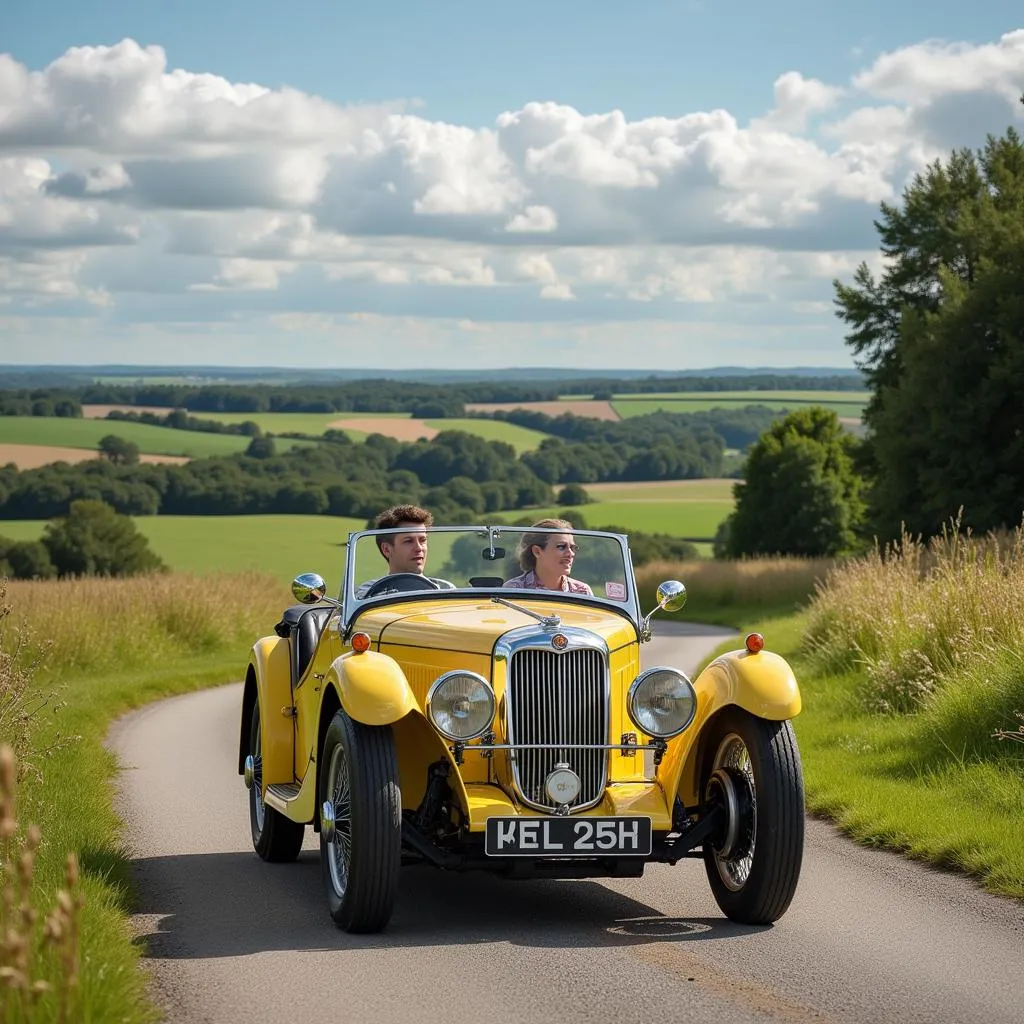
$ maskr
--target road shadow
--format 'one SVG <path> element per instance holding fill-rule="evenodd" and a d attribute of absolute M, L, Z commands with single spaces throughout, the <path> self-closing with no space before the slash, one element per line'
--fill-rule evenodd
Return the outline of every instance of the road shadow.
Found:
<path fill-rule="evenodd" d="M 649 906 L 590 880 L 508 880 L 482 872 L 454 873 L 420 865 L 403 866 L 396 909 L 386 931 L 373 935 L 351 935 L 338 929 L 327 914 L 318 852 L 306 850 L 294 864 L 268 864 L 248 852 L 197 854 L 141 859 L 133 862 L 132 873 L 138 899 L 134 910 L 141 928 L 136 940 L 148 957 L 176 959 L 239 956 L 266 951 L 389 948 L 505 942 L 541 948 L 606 947 L 738 937 L 767 929 L 738 925 L 723 918 L 668 919 Z"/>

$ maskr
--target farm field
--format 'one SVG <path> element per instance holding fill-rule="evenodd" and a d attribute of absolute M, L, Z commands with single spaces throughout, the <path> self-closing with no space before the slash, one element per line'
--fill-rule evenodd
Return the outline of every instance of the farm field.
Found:
<path fill-rule="evenodd" d="M 550 401 L 527 402 L 467 403 L 465 407 L 467 411 L 478 412 L 491 412 L 521 408 L 555 417 L 567 413 L 571 413 L 578 416 L 610 420 L 619 420 L 619 416 L 612 407 L 611 403 L 604 400 L 582 399 L 577 397 Z"/>
<path fill-rule="evenodd" d="M 512 445 L 518 454 L 535 449 L 551 435 L 505 422 L 467 418 L 469 419 L 448 419 L 426 420 L 427 424 L 437 430 L 459 430 L 478 435 L 486 440 L 501 441 Z"/>
<path fill-rule="evenodd" d="M 556 401 L 487 403 L 467 404 L 467 410 L 490 412 L 519 408 L 554 416 L 570 412 L 577 415 L 613 420 L 648 414 L 661 410 L 672 412 L 696 412 L 758 404 L 774 409 L 793 408 L 814 404 L 835 410 L 839 416 L 859 420 L 869 396 L 868 392 L 822 391 L 752 391 L 654 393 L 650 394 L 616 394 L 611 401 L 595 400 L 580 396 L 567 396 Z"/>
<path fill-rule="evenodd" d="M 625 396 L 613 398 L 612 405 L 620 417 L 627 418 L 648 414 L 655 411 L 686 413 L 725 408 L 741 408 L 748 405 L 762 405 L 772 409 L 796 408 L 812 405 L 819 405 L 835 411 L 839 416 L 860 419 L 868 398 L 868 393 L 852 392 L 784 392 L 750 391 L 751 392 L 683 393 L 668 395 Z"/>
<path fill-rule="evenodd" d="M 293 515 L 244 516 L 146 516 L 133 519 L 141 532 L 149 539 L 152 549 L 174 570 L 201 573 L 262 569 L 288 581 L 301 571 L 321 571 L 331 588 L 339 587 L 344 543 L 350 531 L 365 528 L 365 521 L 352 518 Z M 726 481 L 702 480 L 638 485 L 612 485 L 634 500 L 604 500 L 580 507 L 590 526 L 613 524 L 629 530 L 664 533 L 689 538 L 708 538 L 697 546 L 703 555 L 710 554 L 710 540 L 722 519 L 730 513 L 733 503 Z M 0 520 L 0 536 L 16 540 L 38 540 L 47 525 L 45 520 Z M 481 518 L 507 522 L 526 516 L 534 520 L 559 513 L 561 506 L 504 511 Z M 655 499 L 634 497 L 648 487 L 663 496 Z M 432 560 L 443 555 L 439 537 L 432 545 Z"/>
<path fill-rule="evenodd" d="M 728 516 L 733 506 L 732 499 L 694 499 L 683 501 L 634 500 L 598 501 L 577 508 L 585 518 L 588 528 L 612 525 L 625 529 L 651 533 L 660 533 L 706 542 L 710 551 L 710 542 L 722 520 Z M 554 505 L 549 507 L 506 511 L 492 514 L 493 519 L 509 522 L 527 515 L 535 519 L 557 516 L 564 506 Z"/>
<path fill-rule="evenodd" d="M 731 478 L 707 479 L 597 483 L 583 485 L 589 495 L 603 502 L 663 502 L 667 503 L 718 500 L 728 502 L 731 511 L 733 500 L 733 486 L 737 481 Z M 581 506 L 585 509 L 592 506 Z"/>
<path fill-rule="evenodd" d="M 365 528 L 365 521 L 352 518 L 293 515 L 269 515 L 265 516 L 153 516 L 133 517 L 138 529 L 149 539 L 152 550 L 173 570 L 201 574 L 256 569 L 273 574 L 288 583 L 297 574 L 306 571 L 319 571 L 325 578 L 333 594 L 339 586 L 344 556 L 343 546 L 349 531 Z M 39 539 L 47 523 L 40 520 L 0 521 L 0 535 L 15 540 Z"/>
<path fill-rule="evenodd" d="M 240 435 L 222 435 L 169 429 L 144 424 L 73 418 L 41 417 L 6 417 L 0 417 L 0 445 L 9 444 L 52 446 L 62 448 L 96 449 L 99 442 L 106 435 L 113 434 L 138 445 L 141 453 L 186 456 L 193 458 L 245 451 L 250 439 Z"/>
<path fill-rule="evenodd" d="M 76 463 L 99 458 L 99 451 L 87 448 L 65 447 L 23 444 L 0 444 L 0 466 L 12 463 L 20 470 L 32 469 L 58 462 Z M 140 454 L 139 461 L 145 463 L 171 463 L 180 464 L 190 462 L 189 456 L 146 454 Z"/>
<path fill-rule="evenodd" d="M 503 441 L 512 445 L 518 453 L 535 449 L 549 435 L 512 424 L 471 418 L 415 420 L 407 413 L 283 413 L 263 412 L 245 413 L 223 412 L 190 412 L 192 416 L 232 424 L 250 421 L 257 423 L 264 432 L 274 434 L 291 433 L 322 434 L 329 428 L 342 430 L 354 441 L 363 441 L 370 433 L 380 433 L 404 441 L 414 441 L 421 437 L 431 439 L 442 430 L 461 430 L 491 440 Z M 130 410 L 131 406 L 83 406 L 86 416 L 100 413 L 104 416 L 114 408 Z M 164 415 L 171 410 L 157 410 L 141 406 Z"/>

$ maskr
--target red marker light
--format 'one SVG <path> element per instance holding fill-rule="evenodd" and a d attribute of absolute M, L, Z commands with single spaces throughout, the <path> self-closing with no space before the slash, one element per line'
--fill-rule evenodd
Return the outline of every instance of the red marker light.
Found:
<path fill-rule="evenodd" d="M 764 646 L 764 639 L 762 635 L 755 632 L 747 635 L 745 639 L 745 646 L 747 651 L 752 654 L 756 654 L 762 650 Z"/>
<path fill-rule="evenodd" d="M 369 649 L 371 644 L 371 638 L 366 632 L 355 632 L 351 638 L 352 648 L 355 653 L 363 653 Z"/>

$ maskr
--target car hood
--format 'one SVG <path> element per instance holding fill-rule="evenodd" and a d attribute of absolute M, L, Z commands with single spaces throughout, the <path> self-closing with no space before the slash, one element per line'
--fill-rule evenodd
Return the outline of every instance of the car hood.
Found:
<path fill-rule="evenodd" d="M 399 645 L 482 654 L 490 654 L 499 638 L 508 631 L 530 625 L 541 626 L 531 615 L 486 600 L 462 599 L 405 602 L 365 611 L 358 618 L 357 627 L 384 645 Z M 636 629 L 625 614 L 572 601 L 561 602 L 524 600 L 516 598 L 517 603 L 542 615 L 558 614 L 562 626 L 586 629 L 603 638 L 611 651 L 637 639 Z"/>

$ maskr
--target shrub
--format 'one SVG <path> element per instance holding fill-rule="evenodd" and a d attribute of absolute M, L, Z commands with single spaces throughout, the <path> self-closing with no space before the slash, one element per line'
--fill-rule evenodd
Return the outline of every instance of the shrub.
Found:
<path fill-rule="evenodd" d="M 569 484 L 559 490 L 557 494 L 556 500 L 560 505 L 573 506 L 577 506 L 587 504 L 591 502 L 591 498 L 586 490 L 581 484 Z"/>

